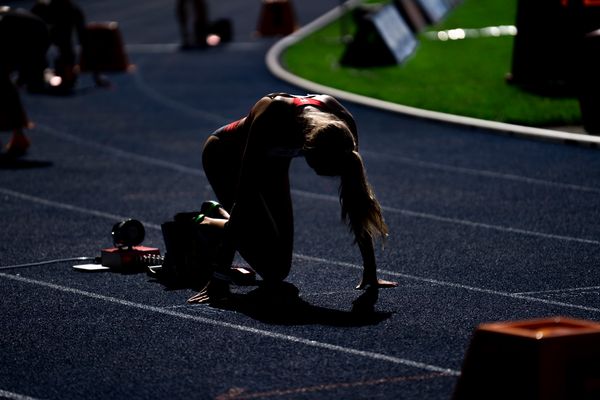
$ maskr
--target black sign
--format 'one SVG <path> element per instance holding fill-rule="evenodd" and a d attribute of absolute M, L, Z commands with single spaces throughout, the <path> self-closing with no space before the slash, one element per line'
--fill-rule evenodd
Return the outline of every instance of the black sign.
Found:
<path fill-rule="evenodd" d="M 440 21 L 446 14 L 449 10 L 450 6 L 447 0 L 417 0 L 421 7 L 424 11 L 429 20 L 433 23 Z"/>
<path fill-rule="evenodd" d="M 403 62 L 413 53 L 417 46 L 417 41 L 413 33 L 398 11 L 396 7 L 392 5 L 388 5 L 372 17 L 373 23 L 396 60 L 399 64 Z"/>

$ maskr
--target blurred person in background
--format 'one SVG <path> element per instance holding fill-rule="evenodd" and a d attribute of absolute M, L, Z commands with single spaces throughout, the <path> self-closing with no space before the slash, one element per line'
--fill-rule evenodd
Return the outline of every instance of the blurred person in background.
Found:
<path fill-rule="evenodd" d="M 209 27 L 208 8 L 205 0 L 176 0 L 176 17 L 179 25 L 181 37 L 181 46 L 184 50 L 196 47 L 205 47 Z M 191 21 L 191 30 L 190 28 Z"/>
<path fill-rule="evenodd" d="M 68 90 L 73 88 L 76 82 L 77 74 L 75 67 L 77 58 L 77 54 L 74 41 L 74 36 L 76 35 L 80 44 L 83 44 L 85 36 L 85 17 L 82 9 L 70 0 L 38 0 L 32 8 L 31 12 L 39 17 L 47 24 L 50 34 L 51 44 L 57 47 L 57 55 L 53 62 L 55 74 L 61 78 L 61 88 Z"/>
<path fill-rule="evenodd" d="M 48 29 L 42 20 L 30 12 L 22 9 L 11 9 L 7 7 L 0 7 L 0 131 L 12 131 L 12 136 L 5 148 L 5 155 L 11 157 L 18 157 L 24 155 L 30 146 L 30 139 L 25 135 L 24 130 L 32 127 L 21 101 L 17 86 L 13 80 L 13 74 L 16 74 L 16 83 L 20 86 L 25 86 L 27 90 L 34 93 L 45 91 L 44 71 L 47 66 L 46 55 L 50 43 Z"/>

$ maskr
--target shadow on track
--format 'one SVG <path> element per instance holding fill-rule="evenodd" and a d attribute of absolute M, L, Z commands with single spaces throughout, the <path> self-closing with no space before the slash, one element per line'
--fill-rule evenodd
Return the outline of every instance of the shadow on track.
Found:
<path fill-rule="evenodd" d="M 49 161 L 44 161 L 30 160 L 11 157 L 0 153 L 0 170 L 14 170 L 23 169 L 44 168 L 50 167 L 54 164 Z"/>
<path fill-rule="evenodd" d="M 280 282 L 275 286 L 265 285 L 263 281 L 253 281 L 251 282 L 237 282 L 237 288 L 256 286 L 251 291 L 243 293 L 232 292 L 228 298 L 211 304 L 212 307 L 241 313 L 261 322 L 280 325 L 324 325 L 340 327 L 356 327 L 378 324 L 391 317 L 392 313 L 376 311 L 375 306 L 379 297 L 379 288 L 368 287 L 352 303 L 352 307 L 350 311 L 337 310 L 313 305 L 300 297 L 298 288 L 289 282 Z M 186 289 L 201 290 L 208 281 L 208 276 L 203 276 L 183 281 L 166 279 L 158 274 L 149 274 L 151 282 L 161 284 L 165 290 L 170 291 Z"/>
<path fill-rule="evenodd" d="M 340 327 L 355 327 L 378 324 L 390 317 L 392 313 L 375 311 L 375 305 L 378 299 L 378 289 L 370 288 L 363 292 L 354 302 L 350 311 L 342 311 L 313 305 L 300 298 L 298 289 L 294 285 L 285 282 L 276 288 L 267 288 L 260 286 L 246 294 L 234 294 L 225 302 L 214 305 L 218 308 L 239 312 L 265 323 L 281 325 L 324 325 Z"/>

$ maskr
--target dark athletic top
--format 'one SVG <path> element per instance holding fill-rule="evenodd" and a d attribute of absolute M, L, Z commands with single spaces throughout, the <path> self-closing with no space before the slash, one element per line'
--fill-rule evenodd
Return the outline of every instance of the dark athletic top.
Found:
<path fill-rule="evenodd" d="M 276 97 L 281 97 L 291 99 L 292 106 L 299 110 L 310 105 L 322 111 L 330 113 L 336 116 L 346 123 L 353 134 L 357 143 L 358 141 L 355 121 L 349 112 L 333 98 L 331 98 L 332 104 L 317 98 L 313 97 L 318 95 L 308 95 L 304 96 L 292 95 L 285 93 L 273 93 L 266 96 L 274 101 Z M 275 144 L 279 140 L 275 140 L 272 147 L 267 150 L 267 155 L 273 157 L 297 157 L 301 155 L 301 149 L 302 145 L 298 141 L 295 145 L 287 144 Z M 247 122 L 247 119 L 252 113 L 242 118 L 220 128 L 213 134 L 221 137 L 226 140 L 227 134 L 224 138 L 220 133 L 231 133 L 230 140 L 236 140 L 235 137 L 239 138 L 238 133 L 244 135 L 242 130 L 249 129 L 249 124 L 243 122 Z"/>
<path fill-rule="evenodd" d="M 299 96 L 294 96 L 293 99 L 293 104 L 297 107 L 313 106 L 322 109 L 327 109 L 327 105 L 323 102 L 317 99 L 309 97 Z M 245 117 L 231 123 L 227 125 L 219 130 L 230 131 L 235 130 L 239 124 L 243 121 Z"/>

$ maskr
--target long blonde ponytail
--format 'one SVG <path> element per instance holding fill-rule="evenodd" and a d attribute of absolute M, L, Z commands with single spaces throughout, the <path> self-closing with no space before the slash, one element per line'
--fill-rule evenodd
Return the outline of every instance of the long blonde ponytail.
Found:
<path fill-rule="evenodd" d="M 384 241 L 388 234 L 388 228 L 383 218 L 381 208 L 367 179 L 363 162 L 361 157 L 357 151 L 353 151 L 347 154 L 344 171 L 341 176 L 339 191 L 340 202 L 342 211 L 342 219 L 347 223 L 357 240 L 360 238 L 380 238 Z"/>
<path fill-rule="evenodd" d="M 342 219 L 349 227 L 355 236 L 355 240 L 370 238 L 380 238 L 384 241 L 388 233 L 388 228 L 383 218 L 381 208 L 367 180 L 365 169 L 362 159 L 357 150 L 358 146 L 357 139 L 351 132 L 346 123 L 333 114 L 321 112 L 304 112 L 301 117 L 305 127 L 305 138 L 304 151 L 321 152 L 326 155 L 330 163 L 337 164 L 335 170 L 339 171 L 340 178 L 339 195 Z M 304 155 L 309 162 L 308 153 Z"/>

